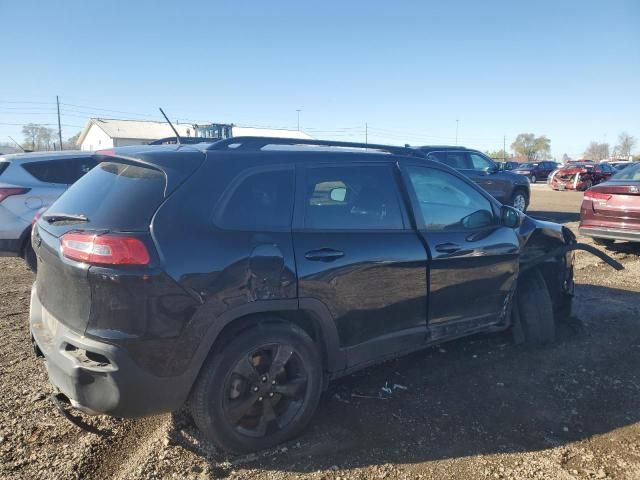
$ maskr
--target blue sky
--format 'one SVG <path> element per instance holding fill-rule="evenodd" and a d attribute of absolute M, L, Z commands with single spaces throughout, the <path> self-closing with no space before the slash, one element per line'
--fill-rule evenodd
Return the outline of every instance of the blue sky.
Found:
<path fill-rule="evenodd" d="M 485 150 L 501 148 L 505 135 L 508 145 L 521 131 L 548 135 L 554 156 L 580 156 L 590 140 L 614 143 L 623 129 L 640 139 L 640 0 L 578 1 L 344 1 L 147 1 L 0 1 L 2 25 L 0 88 L 0 142 L 8 141 L 7 134 L 22 139 L 19 124 L 30 122 L 55 123 L 54 103 L 56 94 L 62 99 L 63 137 L 75 134 L 90 115 L 117 118 L 158 118 L 157 106 L 163 106 L 172 119 L 296 128 L 296 109 L 301 109 L 301 128 L 318 137 L 362 141 L 367 122 L 370 142 L 425 144 L 454 144 L 457 118 L 460 144 Z"/>

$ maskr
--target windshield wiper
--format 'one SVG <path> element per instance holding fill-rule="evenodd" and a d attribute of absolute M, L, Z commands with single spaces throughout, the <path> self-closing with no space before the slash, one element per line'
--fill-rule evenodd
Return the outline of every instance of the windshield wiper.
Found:
<path fill-rule="evenodd" d="M 52 213 L 48 214 L 44 214 L 42 218 L 50 224 L 61 222 L 84 223 L 89 221 L 88 217 L 84 215 L 80 214 L 53 213 Z"/>

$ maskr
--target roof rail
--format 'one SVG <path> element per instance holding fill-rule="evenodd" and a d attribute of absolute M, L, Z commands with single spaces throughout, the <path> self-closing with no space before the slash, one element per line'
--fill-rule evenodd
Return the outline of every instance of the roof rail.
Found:
<path fill-rule="evenodd" d="M 222 150 L 229 149 L 231 145 L 238 145 L 230 148 L 234 150 L 259 150 L 264 147 L 270 145 L 286 145 L 295 146 L 299 145 L 320 146 L 351 148 L 375 150 L 385 152 L 392 154 L 423 157 L 423 153 L 416 149 L 405 147 L 363 143 L 326 140 L 302 139 L 271 137 L 239 136 L 241 137 L 233 137 L 219 141 L 210 145 L 206 150 Z"/>

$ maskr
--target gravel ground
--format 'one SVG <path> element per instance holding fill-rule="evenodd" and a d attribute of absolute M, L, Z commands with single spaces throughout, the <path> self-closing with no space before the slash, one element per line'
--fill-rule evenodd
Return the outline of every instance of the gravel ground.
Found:
<path fill-rule="evenodd" d="M 27 326 L 29 292 L 33 277 L 18 259 L 0 259 L 0 375 L 3 387 L 0 394 L 0 478 L 43 479 L 78 478 L 117 479 L 152 478 L 294 478 L 333 479 L 418 478 L 425 479 L 496 478 L 571 479 L 594 478 L 640 478 L 640 247 L 620 242 L 608 251 L 627 268 L 617 273 L 597 259 L 580 251 L 577 255 L 577 285 L 573 316 L 559 326 L 559 342 L 544 348 L 515 347 L 507 334 L 475 337 L 453 342 L 360 372 L 331 384 L 310 427 L 301 437 L 277 449 L 243 457 L 227 457 L 200 439 L 187 415 L 180 413 L 138 420 L 88 419 L 105 433 L 101 436 L 84 432 L 61 417 L 48 399 L 50 392 L 43 363 L 32 355 Z M 531 210 L 574 227 L 581 194 L 551 191 L 535 186 Z M 405 385 L 383 399 L 376 398 L 384 383 Z"/>

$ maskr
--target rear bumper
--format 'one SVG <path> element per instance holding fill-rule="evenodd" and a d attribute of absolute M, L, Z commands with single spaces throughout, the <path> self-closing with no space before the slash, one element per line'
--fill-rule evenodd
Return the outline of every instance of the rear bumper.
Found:
<path fill-rule="evenodd" d="M 617 229 L 602 227 L 589 227 L 579 226 L 579 232 L 581 235 L 598 238 L 629 241 L 640 242 L 640 230 L 631 230 Z"/>
<path fill-rule="evenodd" d="M 0 256 L 19 256 L 21 249 L 21 239 L 0 239 Z"/>
<path fill-rule="evenodd" d="M 68 397 L 74 407 L 87 413 L 96 414 L 106 414 L 119 417 L 139 417 L 173 411 L 181 407 L 189 394 L 192 379 L 180 377 L 159 377 L 140 368 L 130 357 L 125 348 L 85 337 L 69 329 L 50 314 L 41 304 L 34 284 L 31 297 L 30 316 L 30 331 L 37 348 L 44 356 L 50 381 L 61 393 Z"/>

